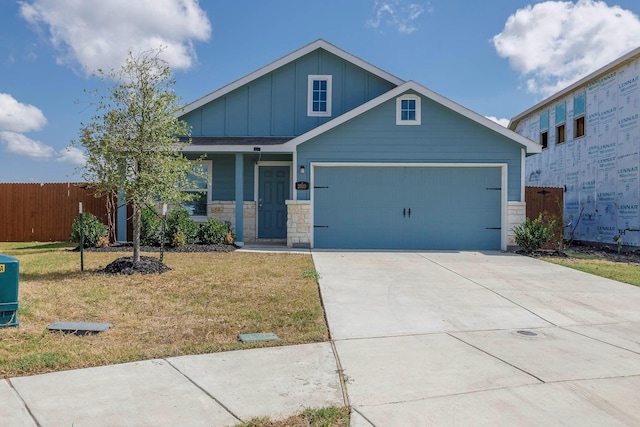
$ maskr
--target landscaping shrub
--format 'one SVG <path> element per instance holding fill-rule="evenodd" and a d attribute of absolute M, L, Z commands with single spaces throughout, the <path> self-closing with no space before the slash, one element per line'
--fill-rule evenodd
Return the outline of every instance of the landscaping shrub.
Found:
<path fill-rule="evenodd" d="M 527 218 L 525 222 L 513 228 L 514 235 L 516 243 L 526 252 L 530 252 L 541 249 L 551 238 L 555 225 L 555 220 L 545 222 L 541 214 L 534 220 Z"/>
<path fill-rule="evenodd" d="M 142 209 L 141 216 L 141 230 L 140 235 L 141 245 L 146 246 L 159 246 L 161 243 L 161 228 L 162 220 L 154 206 L 146 206 Z"/>
<path fill-rule="evenodd" d="M 108 227 L 104 224 L 94 215 L 88 212 L 82 212 L 82 219 L 83 245 L 85 248 L 92 247 L 106 246 L 109 242 L 108 237 Z M 72 230 L 70 236 L 70 240 L 75 243 L 80 243 L 80 215 L 78 215 L 72 225 Z"/>
<path fill-rule="evenodd" d="M 181 246 L 187 244 L 194 244 L 198 235 L 198 225 L 190 217 L 188 212 L 182 207 L 178 206 L 167 215 L 166 224 L 166 241 L 167 241 L 174 246 Z"/>
<path fill-rule="evenodd" d="M 227 237 L 230 231 L 229 225 L 215 218 L 209 218 L 206 223 L 200 225 L 198 232 L 198 238 L 201 244 L 213 245 L 218 244 L 223 244 L 227 242 Z"/>

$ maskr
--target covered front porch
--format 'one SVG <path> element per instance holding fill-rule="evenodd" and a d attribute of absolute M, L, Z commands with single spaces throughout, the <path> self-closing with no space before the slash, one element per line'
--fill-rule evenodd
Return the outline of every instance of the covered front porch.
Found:
<path fill-rule="evenodd" d="M 194 220 L 201 222 L 213 217 L 222 221 L 229 223 L 235 235 L 237 246 L 242 246 L 246 243 L 265 242 L 285 242 L 290 247 L 309 242 L 310 220 L 309 215 L 301 216 L 295 183 L 301 172 L 294 165 L 294 153 L 281 153 L 265 152 L 259 147 L 252 147 L 252 152 L 189 152 L 188 157 L 199 160 L 208 171 L 209 181 L 207 192 L 194 212 L 204 212 L 206 215 L 193 215 Z M 298 222 L 306 219 L 307 229 L 305 234 Z M 308 213 L 308 201 L 300 201 L 307 206 Z"/>

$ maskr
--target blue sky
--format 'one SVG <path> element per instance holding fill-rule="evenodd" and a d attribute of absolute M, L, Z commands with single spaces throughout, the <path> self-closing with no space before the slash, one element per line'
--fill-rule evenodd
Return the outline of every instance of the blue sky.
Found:
<path fill-rule="evenodd" d="M 591 0 L 555 1 L 489 0 L 325 0 L 321 2 L 297 0 L 238 0 L 234 1 L 192 0 L 1 0 L 0 5 L 0 182 L 64 182 L 81 180 L 76 168 L 82 164 L 82 151 L 66 149 L 94 112 L 84 91 L 100 88 L 101 83 L 91 75 L 91 70 L 118 68 L 129 50 L 138 51 L 165 46 L 165 57 L 174 71 L 178 96 L 187 104 L 315 40 L 321 38 L 405 80 L 413 80 L 482 115 L 506 121 L 547 96 L 640 45 L 640 3 L 636 0 L 601 1 Z"/>

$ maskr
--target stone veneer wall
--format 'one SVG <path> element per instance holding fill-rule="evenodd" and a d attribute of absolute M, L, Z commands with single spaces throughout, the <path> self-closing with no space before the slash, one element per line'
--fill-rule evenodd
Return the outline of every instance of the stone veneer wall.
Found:
<path fill-rule="evenodd" d="M 310 201 L 306 200 L 286 200 L 287 210 L 287 247 L 310 247 L 311 225 Z"/>
<path fill-rule="evenodd" d="M 213 217 L 221 221 L 228 222 L 231 224 L 232 229 L 235 233 L 235 201 L 210 201 L 208 204 L 208 216 L 209 218 Z M 243 204 L 243 241 L 248 242 L 255 241 L 257 236 L 256 227 L 256 205 L 254 201 L 245 201 Z"/>
<path fill-rule="evenodd" d="M 508 229 L 507 234 L 507 247 L 517 246 L 514 236 L 513 229 L 514 227 L 523 223 L 526 219 L 526 202 L 508 202 L 507 207 L 507 225 Z"/>

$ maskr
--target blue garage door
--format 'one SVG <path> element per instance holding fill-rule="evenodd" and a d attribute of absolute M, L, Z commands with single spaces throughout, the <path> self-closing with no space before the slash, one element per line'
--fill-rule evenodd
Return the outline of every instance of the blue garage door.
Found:
<path fill-rule="evenodd" d="M 501 249 L 501 169 L 485 167 L 364 167 L 316 167 L 314 183 L 314 247 L 319 248 L 425 249 L 460 250 L 485 249 Z"/>

